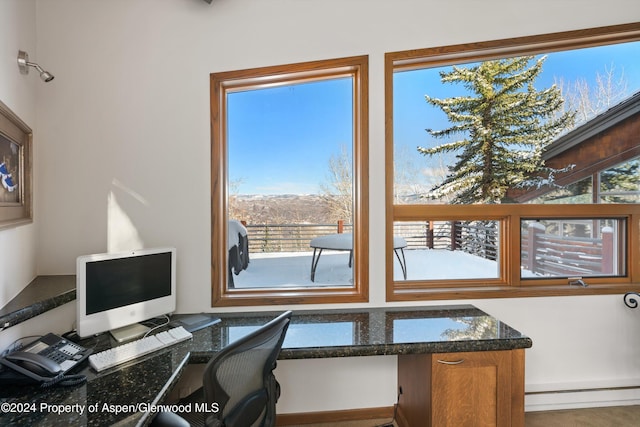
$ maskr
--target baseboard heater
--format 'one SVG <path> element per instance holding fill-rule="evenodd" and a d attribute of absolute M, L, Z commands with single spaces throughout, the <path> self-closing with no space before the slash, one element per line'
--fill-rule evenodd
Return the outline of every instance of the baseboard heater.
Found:
<path fill-rule="evenodd" d="M 573 389 L 569 389 L 525 392 L 525 412 L 530 412 L 550 410 L 571 409 L 576 409 L 592 407 L 623 406 L 640 404 L 640 385 L 630 385 L 626 386 L 617 386 Z"/>
<path fill-rule="evenodd" d="M 575 389 L 559 390 L 538 391 L 530 392 L 525 392 L 525 396 L 534 395 L 558 394 L 565 393 L 570 393 L 593 392 L 607 391 L 628 390 L 640 390 L 640 385 L 635 386 L 624 386 L 614 387 L 592 388 Z"/>

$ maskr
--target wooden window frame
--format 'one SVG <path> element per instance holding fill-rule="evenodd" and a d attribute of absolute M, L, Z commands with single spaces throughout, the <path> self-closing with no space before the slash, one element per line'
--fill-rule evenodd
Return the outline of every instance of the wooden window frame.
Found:
<path fill-rule="evenodd" d="M 520 204 L 482 205 L 394 205 L 393 76 L 396 71 L 445 66 L 461 63 L 606 45 L 640 40 L 640 22 L 622 25 L 458 45 L 385 53 L 385 123 L 386 195 L 386 301 L 399 301 L 497 298 L 514 297 L 611 294 L 640 289 L 640 205 L 615 205 L 610 204 L 564 205 L 560 206 Z M 625 261 L 627 273 L 625 277 L 588 278 L 589 287 L 567 286 L 567 279 L 520 279 L 520 219 L 544 219 L 563 218 L 624 218 L 627 222 L 626 238 L 627 250 Z M 500 244 L 501 254 L 498 279 L 395 281 L 393 275 L 393 233 L 395 221 L 437 220 L 438 221 L 466 220 L 497 220 L 501 223 Z"/>
<path fill-rule="evenodd" d="M 216 73 L 210 74 L 211 126 L 211 195 L 212 199 L 211 218 L 211 272 L 212 306 L 251 306 L 285 304 L 336 303 L 350 303 L 367 302 L 369 298 L 368 285 L 368 232 L 369 228 L 368 193 L 368 56 L 360 56 Z M 300 83 L 340 77 L 352 77 L 354 82 L 353 107 L 353 175 L 354 237 L 353 286 L 318 287 L 314 288 L 303 287 L 280 289 L 275 288 L 229 289 L 227 285 L 228 281 L 226 239 L 228 214 L 226 116 L 226 94 L 232 91 L 263 88 L 294 83 Z"/>

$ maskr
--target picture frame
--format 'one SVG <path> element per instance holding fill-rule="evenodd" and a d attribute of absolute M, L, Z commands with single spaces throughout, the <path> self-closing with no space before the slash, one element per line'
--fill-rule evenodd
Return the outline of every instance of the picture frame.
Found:
<path fill-rule="evenodd" d="M 32 140 L 33 136 L 31 128 L 14 113 L 10 108 L 0 101 L 0 230 L 17 226 L 32 222 Z"/>

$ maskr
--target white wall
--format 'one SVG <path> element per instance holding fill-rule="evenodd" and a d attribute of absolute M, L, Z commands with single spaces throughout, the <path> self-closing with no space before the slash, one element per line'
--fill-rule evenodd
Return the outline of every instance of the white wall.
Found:
<path fill-rule="evenodd" d="M 34 132 L 34 143 L 38 145 L 40 138 L 36 125 L 36 111 L 37 77 L 32 74 L 26 76 L 20 73 L 17 64 L 17 54 L 20 49 L 28 52 L 33 58 L 37 58 L 36 45 L 36 8 L 34 0 L 0 0 L 0 100 L 22 119 Z M 17 295 L 35 276 L 36 272 L 36 230 L 35 223 L 0 231 L 0 308 Z M 34 156 L 38 156 L 38 148 L 34 146 Z"/>
<path fill-rule="evenodd" d="M 418 0 L 214 0 L 211 6 L 200 0 L 40 0 L 36 1 L 37 60 L 57 77 L 50 84 L 28 82 L 37 86 L 37 192 L 36 197 L 38 274 L 74 274 L 74 260 L 80 254 L 142 246 L 175 245 L 179 252 L 179 312 L 210 311 L 210 188 L 209 73 L 245 68 L 366 54 L 370 60 L 370 299 L 370 306 L 384 305 L 384 175 L 384 138 L 384 88 L 383 69 L 385 52 L 562 31 L 640 21 L 640 8 L 636 0 L 591 0 L 536 0 L 460 0 L 453 2 Z M 619 296 L 477 300 L 475 304 L 534 338 L 534 347 L 527 351 L 526 383 L 530 391 L 640 384 L 640 339 L 635 331 L 640 323 L 640 310 L 628 311 Z M 396 381 L 393 356 L 378 359 L 283 361 L 278 368 L 284 392 L 278 409 L 283 413 L 384 406 L 394 404 Z M 4 98 L 20 75 L 12 69 L 13 53 L 2 47 L 0 95 Z M 567 403 L 562 394 L 542 403 L 539 397 L 528 398 L 529 407 Z M 12 237 L 9 243 L 31 245 L 31 234 Z M 20 108 L 27 121 L 33 117 L 33 103 Z M 617 402 L 630 396 L 626 391 L 609 398 Z M 0 30 L 13 38 L 23 30 Z M 307 380 L 304 375 L 309 371 L 324 373 Z M 357 394 L 343 392 L 363 383 Z M 24 257 L 25 264 L 33 266 L 33 257 Z M 7 236 L 0 232 L 0 244 Z"/>

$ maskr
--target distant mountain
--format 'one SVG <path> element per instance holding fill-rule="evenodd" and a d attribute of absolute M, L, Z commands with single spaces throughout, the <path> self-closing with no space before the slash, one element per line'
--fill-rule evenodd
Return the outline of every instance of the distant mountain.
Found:
<path fill-rule="evenodd" d="M 302 224 L 306 223 L 315 224 L 333 223 L 338 219 L 332 219 L 331 214 L 327 200 L 330 196 L 314 194 L 308 195 L 285 194 L 283 195 L 233 195 L 229 197 L 229 213 L 230 218 L 244 221 L 248 224 Z"/>

